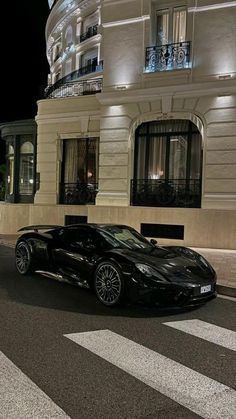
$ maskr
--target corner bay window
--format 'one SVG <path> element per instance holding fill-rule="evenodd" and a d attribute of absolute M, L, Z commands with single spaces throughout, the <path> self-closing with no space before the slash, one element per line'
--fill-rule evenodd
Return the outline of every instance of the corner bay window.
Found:
<path fill-rule="evenodd" d="M 20 154 L 19 177 L 19 185 L 18 190 L 20 195 L 31 195 L 33 194 L 34 186 L 34 148 L 32 143 L 28 141 L 22 144 L 20 150 Z"/>

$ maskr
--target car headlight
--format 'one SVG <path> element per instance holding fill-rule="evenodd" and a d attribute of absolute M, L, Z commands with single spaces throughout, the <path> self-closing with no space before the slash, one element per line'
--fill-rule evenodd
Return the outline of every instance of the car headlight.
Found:
<path fill-rule="evenodd" d="M 154 280 L 159 281 L 166 282 L 166 281 L 165 277 L 153 268 L 151 266 L 144 264 L 137 263 L 136 265 L 135 265 L 138 270 L 144 275 L 149 278 L 151 278 Z"/>

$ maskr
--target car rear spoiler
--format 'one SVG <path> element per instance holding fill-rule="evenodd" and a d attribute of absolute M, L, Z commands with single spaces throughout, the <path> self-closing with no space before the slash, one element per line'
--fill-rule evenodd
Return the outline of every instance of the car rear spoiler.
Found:
<path fill-rule="evenodd" d="M 18 232 L 23 231 L 27 231 L 32 230 L 36 232 L 39 230 L 43 230 L 59 228 L 63 226 L 59 225 L 32 225 L 30 226 L 26 226 L 19 229 Z"/>

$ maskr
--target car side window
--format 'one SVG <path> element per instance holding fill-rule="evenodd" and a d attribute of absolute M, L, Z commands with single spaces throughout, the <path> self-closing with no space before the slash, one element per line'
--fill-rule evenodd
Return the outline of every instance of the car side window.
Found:
<path fill-rule="evenodd" d="M 61 236 L 61 240 L 66 244 L 75 247 L 85 248 L 85 249 L 93 246 L 94 247 L 96 246 L 93 232 L 91 229 L 75 227 L 76 228 L 71 228 L 65 229 L 62 235 Z"/>

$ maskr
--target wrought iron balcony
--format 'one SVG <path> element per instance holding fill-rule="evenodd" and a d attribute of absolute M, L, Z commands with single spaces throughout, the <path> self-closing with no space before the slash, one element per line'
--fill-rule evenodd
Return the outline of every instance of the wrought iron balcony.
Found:
<path fill-rule="evenodd" d="M 79 81 L 78 79 L 83 76 L 87 74 L 94 73 L 102 71 L 103 67 L 103 63 L 101 61 L 98 65 L 95 63 L 90 64 L 75 71 L 58 80 L 52 85 L 47 86 L 44 93 L 45 98 L 62 97 L 66 97 L 66 91 L 68 92 L 68 96 L 74 96 L 86 94 L 92 94 L 97 93 L 101 91 L 102 83 L 101 79 L 87 80 Z M 72 85 L 77 86 L 73 92 Z M 68 84 L 68 89 L 66 88 Z"/>
<path fill-rule="evenodd" d="M 90 95 L 95 94 L 101 92 L 102 88 L 102 79 L 98 78 L 100 79 L 94 79 L 79 81 L 70 82 L 57 86 L 54 85 L 49 87 L 45 92 L 45 97 L 48 98 L 55 98 L 68 97 L 86 95 Z"/>
<path fill-rule="evenodd" d="M 183 42 L 170 44 L 158 46 L 147 47 L 146 49 L 145 72 L 157 72 L 162 71 L 179 69 L 188 68 L 190 64 L 190 42 Z"/>
<path fill-rule="evenodd" d="M 80 35 L 80 42 L 82 42 L 92 37 L 93 36 L 97 35 L 98 29 L 98 25 L 94 25 L 94 26 L 88 28 L 88 30 Z"/>
<path fill-rule="evenodd" d="M 171 207 L 201 208 L 201 181 L 198 179 L 195 180 L 191 179 L 175 179 L 171 180 L 159 179 L 140 179 L 136 180 L 131 180 L 131 204 L 135 206 Z"/>
<path fill-rule="evenodd" d="M 61 183 L 60 188 L 60 203 L 62 204 L 77 205 L 95 204 L 95 201 L 96 195 L 98 191 L 98 184 L 96 183 Z"/>

